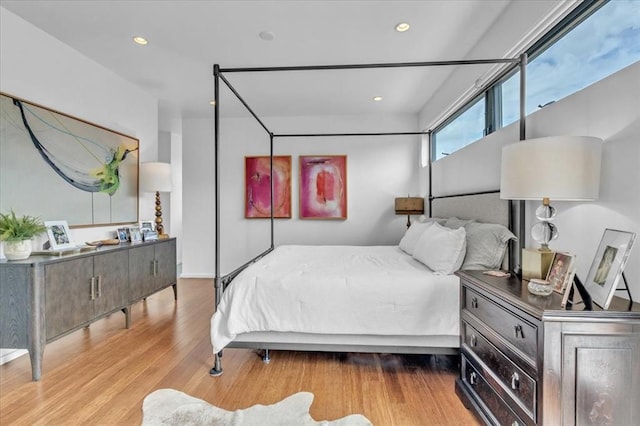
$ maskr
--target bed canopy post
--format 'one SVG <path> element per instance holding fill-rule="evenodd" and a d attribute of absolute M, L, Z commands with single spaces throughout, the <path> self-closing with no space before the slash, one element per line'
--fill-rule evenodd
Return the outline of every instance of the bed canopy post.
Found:
<path fill-rule="evenodd" d="M 215 303 L 216 309 L 220 302 L 222 295 L 222 283 L 220 277 L 220 183 L 219 158 L 219 138 L 220 134 L 219 129 L 219 76 L 220 68 L 218 64 L 214 64 L 213 75 L 214 73 L 214 173 L 215 225 L 215 241 L 214 245 L 215 249 L 215 266 L 214 285 Z M 222 374 L 221 359 L 221 353 L 214 354 L 214 365 L 210 371 L 210 375 L 214 376 L 218 376 Z"/>
<path fill-rule="evenodd" d="M 273 251 L 274 247 L 274 188 L 273 169 L 274 147 L 274 136 L 271 132 L 269 133 L 270 139 L 270 170 L 271 174 L 270 185 L 270 247 Z"/>
<path fill-rule="evenodd" d="M 527 53 L 522 53 L 519 58 L 520 85 L 519 102 L 519 140 L 526 140 L 526 71 L 528 63 L 528 57 Z M 524 199 L 519 201 L 509 201 L 512 205 L 517 203 L 518 221 L 518 234 L 516 253 L 511 253 L 511 259 L 517 259 L 516 263 L 512 268 L 517 275 L 520 275 L 522 271 L 522 251 L 525 246 L 525 237 L 526 233 L 525 222 L 525 209 L 526 207 Z"/>
<path fill-rule="evenodd" d="M 433 191 L 432 188 L 432 167 L 433 163 L 432 148 L 432 140 L 433 134 L 432 130 L 428 130 L 427 134 L 428 140 L 427 138 L 428 148 L 428 199 L 429 213 L 429 217 L 432 217 Z"/>

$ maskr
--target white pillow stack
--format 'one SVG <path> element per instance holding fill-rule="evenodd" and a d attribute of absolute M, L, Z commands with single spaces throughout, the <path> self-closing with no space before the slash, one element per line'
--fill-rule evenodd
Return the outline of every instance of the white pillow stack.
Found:
<path fill-rule="evenodd" d="M 413 255 L 414 249 L 418 241 L 422 235 L 425 230 L 435 222 L 413 222 L 404 235 L 399 244 L 400 249 L 401 249 L 409 255 Z"/>
<path fill-rule="evenodd" d="M 464 228 L 452 229 L 441 226 L 437 223 L 433 223 L 423 231 L 413 249 L 413 257 L 417 260 L 424 264 L 437 274 L 447 275 L 451 274 L 460 269 L 466 254 L 466 232 Z"/>

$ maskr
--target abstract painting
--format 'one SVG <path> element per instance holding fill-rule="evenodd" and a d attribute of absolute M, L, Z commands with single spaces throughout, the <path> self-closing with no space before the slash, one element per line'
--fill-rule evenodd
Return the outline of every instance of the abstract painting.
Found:
<path fill-rule="evenodd" d="M 291 167 L 292 161 L 291 156 L 273 156 L 273 171 L 271 171 L 270 156 L 257 156 L 255 157 L 245 157 L 245 218 L 271 218 L 271 183 L 273 179 L 274 218 L 291 218 Z"/>
<path fill-rule="evenodd" d="M 94 226 L 138 222 L 138 159 L 139 141 L 131 137 L 6 94 L 0 94 L 0 211 L 14 210 L 26 214 L 35 215 L 47 220 L 66 220 L 70 226 Z"/>
<path fill-rule="evenodd" d="M 300 156 L 300 217 L 304 219 L 347 219 L 347 182 L 346 155 L 326 155 L 324 156 Z"/>

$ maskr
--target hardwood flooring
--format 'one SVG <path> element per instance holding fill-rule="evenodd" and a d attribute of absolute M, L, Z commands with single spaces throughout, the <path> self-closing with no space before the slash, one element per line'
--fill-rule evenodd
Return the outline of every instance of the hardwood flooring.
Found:
<path fill-rule="evenodd" d="M 353 413 L 363 414 L 376 425 L 478 425 L 477 421 L 454 394 L 454 381 L 458 374 L 454 367 L 437 357 L 376 354 L 353 354 L 271 351 L 271 364 L 264 364 L 255 351 L 241 349 L 225 349 L 223 360 L 224 375 L 216 378 L 210 377 L 208 371 L 213 361 L 209 336 L 209 324 L 214 305 L 212 280 L 182 279 L 179 283 L 178 302 L 174 302 L 172 289 L 165 290 L 132 307 L 132 328 L 124 330 L 124 314 L 117 313 L 45 346 L 42 381 L 32 383 L 29 357 L 23 356 L 0 367 L 0 425 L 140 424 L 142 401 L 148 393 L 161 388 L 174 388 L 228 410 L 243 408 L 256 404 L 272 404 L 297 391 L 311 391 L 315 396 L 310 413 L 315 420 L 331 420 Z"/>

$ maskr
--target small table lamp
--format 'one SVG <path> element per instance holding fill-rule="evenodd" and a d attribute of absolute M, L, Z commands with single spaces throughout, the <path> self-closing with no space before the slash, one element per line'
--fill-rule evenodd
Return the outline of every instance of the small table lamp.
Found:
<path fill-rule="evenodd" d="M 541 200 L 543 204 L 536 209 L 536 217 L 540 221 L 533 226 L 531 232 L 532 238 L 541 245 L 539 252 L 550 253 L 549 242 L 558 237 L 557 227 L 551 222 L 555 217 L 556 209 L 550 205 L 550 200 L 577 201 L 589 201 L 597 199 L 599 194 L 602 144 L 602 140 L 594 137 L 578 136 L 554 136 L 525 140 L 505 146 L 502 150 L 501 179 L 500 195 L 501 199 L 522 200 Z"/>
<path fill-rule="evenodd" d="M 159 238 L 168 238 L 168 235 L 164 233 L 164 229 L 162 216 L 160 196 L 160 192 L 170 192 L 172 188 L 170 164 L 158 162 L 146 162 L 140 164 L 140 177 L 139 183 L 141 191 L 150 192 L 155 192 L 155 217 L 156 229 Z"/>
<path fill-rule="evenodd" d="M 395 215 L 407 215 L 407 228 L 409 228 L 411 224 L 410 219 L 410 215 L 420 215 L 424 213 L 424 198 L 420 197 L 400 197 L 395 199 Z"/>

